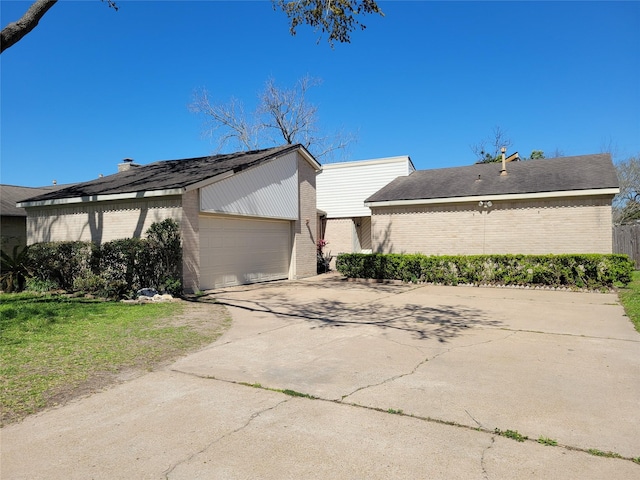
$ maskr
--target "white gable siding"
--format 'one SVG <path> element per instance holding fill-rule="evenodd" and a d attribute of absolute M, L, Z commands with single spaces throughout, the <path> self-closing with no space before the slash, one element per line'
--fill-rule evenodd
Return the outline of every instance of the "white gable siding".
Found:
<path fill-rule="evenodd" d="M 322 171 L 317 177 L 317 208 L 327 213 L 327 218 L 363 217 L 372 215 L 370 209 L 364 205 L 364 200 L 399 176 L 405 176 L 410 174 L 414 168 L 408 156 L 324 165 Z"/>
<path fill-rule="evenodd" d="M 298 195 L 297 153 L 293 152 L 287 155 L 221 180 L 205 187 L 201 188 L 201 208 L 202 212 L 220 213 L 282 219 L 297 220 L 299 215 Z"/>

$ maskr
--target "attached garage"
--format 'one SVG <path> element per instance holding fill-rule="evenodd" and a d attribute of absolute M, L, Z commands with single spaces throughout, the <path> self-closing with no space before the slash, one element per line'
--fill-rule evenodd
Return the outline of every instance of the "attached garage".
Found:
<path fill-rule="evenodd" d="M 118 173 L 71 186 L 26 200 L 19 205 L 27 211 L 27 244 L 51 241 L 87 240 L 98 243 L 120 238 L 141 237 L 151 223 L 169 218 L 176 220 L 180 226 L 183 246 L 182 284 L 187 292 L 272 280 L 304 278 L 316 274 L 317 265 L 316 250 L 317 214 L 316 203 L 316 175 L 322 168 L 302 145 L 285 145 L 268 149 L 178 160 L 171 160 L 139 165 L 130 160 L 120 164 Z"/>
<path fill-rule="evenodd" d="M 292 221 L 229 216 L 200 216 L 200 243 L 201 289 L 208 289 L 289 278 L 291 255 Z"/>

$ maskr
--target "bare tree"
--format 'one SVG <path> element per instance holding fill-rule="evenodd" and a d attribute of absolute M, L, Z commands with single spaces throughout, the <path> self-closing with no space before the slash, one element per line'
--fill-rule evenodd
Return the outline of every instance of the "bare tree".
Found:
<path fill-rule="evenodd" d="M 350 43 L 350 34 L 357 26 L 365 30 L 365 26 L 358 21 L 358 15 L 373 14 L 384 15 L 374 0 L 272 0 L 273 8 L 282 10 L 290 20 L 290 33 L 295 36 L 297 28 L 300 24 L 307 24 L 324 34 L 328 34 L 328 41 L 331 46 L 337 41 L 343 43 Z M 58 0 L 35 0 L 24 15 L 18 20 L 7 25 L 1 32 L 0 53 L 19 41 L 36 27 L 40 20 Z M 100 0 L 115 10 L 119 10 L 115 0 Z"/>
<path fill-rule="evenodd" d="M 235 98 L 226 103 L 212 103 L 208 90 L 202 89 L 196 92 L 189 107 L 192 112 L 204 115 L 205 119 L 204 133 L 216 139 L 218 144 L 217 149 L 221 150 L 227 146 L 247 150 L 279 144 L 302 144 L 317 158 L 327 161 L 339 150 L 344 150 L 354 139 L 353 135 L 338 132 L 331 134 L 323 134 L 317 125 L 318 117 L 317 107 L 308 101 L 308 92 L 310 88 L 320 85 L 320 80 L 306 76 L 296 82 L 295 86 L 289 89 L 280 89 L 273 78 L 267 80 L 264 91 L 259 95 L 258 106 L 250 118 L 246 116 L 243 104 Z"/>
<path fill-rule="evenodd" d="M 613 202 L 614 218 L 614 223 L 628 223 L 640 220 L 640 153 L 616 164 L 616 169 L 619 181 L 620 193 L 616 195 Z"/>
<path fill-rule="evenodd" d="M 249 121 L 246 116 L 242 102 L 232 97 L 227 104 L 212 103 L 208 91 L 203 88 L 194 93 L 194 98 L 189 108 L 192 112 L 204 115 L 205 121 L 203 135 L 217 138 L 218 144 L 217 150 L 221 150 L 230 143 L 240 150 L 251 150 L 259 147 L 259 125 Z"/>
<path fill-rule="evenodd" d="M 470 147 L 476 157 L 476 163 L 489 163 L 501 161 L 501 148 L 504 147 L 507 149 L 512 145 L 512 141 L 501 127 L 498 126 L 494 127 L 492 136 L 489 136 L 482 140 L 478 143 Z"/>

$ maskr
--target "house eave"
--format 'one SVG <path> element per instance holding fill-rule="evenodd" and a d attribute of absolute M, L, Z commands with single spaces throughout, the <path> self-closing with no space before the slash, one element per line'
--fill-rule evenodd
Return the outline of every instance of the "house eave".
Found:
<path fill-rule="evenodd" d="M 20 202 L 15 205 L 19 208 L 25 208 L 49 206 L 57 206 L 84 203 L 107 201 L 136 199 L 156 197 L 171 196 L 181 195 L 185 192 L 184 188 L 169 189 L 150 191 L 145 191 L 111 194 L 88 195 L 82 196 L 48 200 L 30 201 Z"/>
<path fill-rule="evenodd" d="M 478 195 L 473 196 L 406 200 L 398 200 L 365 202 L 364 205 L 370 208 L 397 206 L 428 205 L 433 204 L 466 203 L 484 201 L 498 201 L 521 200 L 540 199 L 597 196 L 609 195 L 613 196 L 620 192 L 620 188 L 609 188 L 605 189 L 595 189 L 530 193 L 510 194 Z"/>
<path fill-rule="evenodd" d="M 323 168 L 321 164 L 312 156 L 304 146 L 300 145 L 299 148 L 299 152 L 302 156 L 312 167 L 317 172 L 321 172 Z"/>

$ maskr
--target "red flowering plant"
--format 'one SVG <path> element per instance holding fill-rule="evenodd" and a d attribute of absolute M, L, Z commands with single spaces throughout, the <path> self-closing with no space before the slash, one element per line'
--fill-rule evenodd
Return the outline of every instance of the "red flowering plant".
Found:
<path fill-rule="evenodd" d="M 330 254 L 324 255 L 324 249 L 328 243 L 325 239 L 319 239 L 317 242 L 317 273 L 325 273 L 330 270 L 330 262 L 332 258 Z"/>

